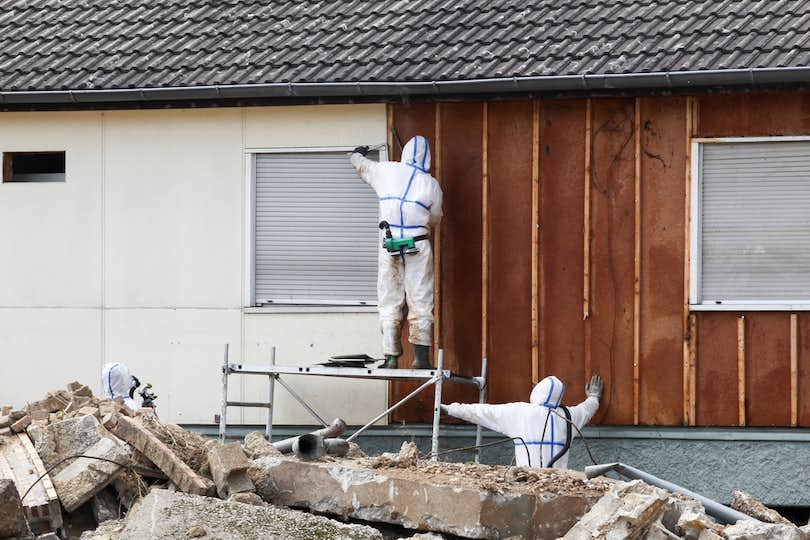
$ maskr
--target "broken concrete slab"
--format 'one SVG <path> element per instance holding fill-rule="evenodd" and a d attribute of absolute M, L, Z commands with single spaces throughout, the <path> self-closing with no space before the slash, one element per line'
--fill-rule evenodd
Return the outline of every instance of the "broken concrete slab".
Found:
<path fill-rule="evenodd" d="M 117 493 L 114 489 L 107 487 L 95 495 L 91 500 L 91 510 L 96 523 L 100 524 L 107 521 L 120 519 L 121 509 L 122 506 L 118 499 Z"/>
<path fill-rule="evenodd" d="M 128 462 L 128 455 L 122 445 L 110 438 L 102 437 L 99 441 L 82 453 L 84 457 L 73 460 L 67 467 L 63 469 L 53 477 L 53 483 L 63 507 L 69 512 L 73 512 L 81 505 L 107 486 L 122 469 L 121 464 L 125 466 Z M 104 461 L 91 458 L 100 458 Z"/>
<path fill-rule="evenodd" d="M 142 453 L 173 481 L 183 492 L 200 495 L 205 495 L 213 493 L 214 485 L 212 481 L 198 475 L 187 465 L 174 454 L 171 449 L 145 428 L 132 419 L 118 414 L 105 416 L 103 423 L 110 431 Z"/>
<path fill-rule="evenodd" d="M 28 528 L 24 513 L 20 499 L 20 495 L 14 482 L 10 479 L 0 479 L 0 538 L 23 536 L 28 534 Z"/>
<path fill-rule="evenodd" d="M 223 501 L 214 498 L 190 495 L 153 488 L 148 495 L 133 508 L 128 517 L 126 526 L 120 534 L 119 540 L 138 540 L 150 538 L 155 540 L 185 538 L 189 530 L 195 527 L 201 527 L 208 537 L 229 540 L 265 538 L 272 539 L 337 539 L 382 540 L 382 535 L 376 530 L 366 526 L 345 524 L 321 516 L 270 506 L 257 506 Z"/>
<path fill-rule="evenodd" d="M 5 416 L 0 416 L 0 428 L 6 428 L 10 427 L 13 422 L 13 420 L 7 415 L 3 415 Z"/>
<path fill-rule="evenodd" d="M 765 523 L 752 520 L 741 520 L 735 524 L 726 527 L 723 532 L 724 536 L 727 540 L 802 540 L 806 537 L 798 527 L 791 525 Z"/>
<path fill-rule="evenodd" d="M 371 469 L 371 460 L 342 460 L 334 462 L 302 462 L 293 457 L 265 457 L 254 461 L 249 472 L 260 496 L 272 504 L 309 509 L 346 518 L 350 517 L 473 538 L 559 538 L 604 494 L 611 482 L 604 479 L 586 480 L 582 474 L 555 470 L 532 470 L 532 482 L 503 481 L 507 467 L 445 463 L 420 462 L 413 468 Z"/>
<path fill-rule="evenodd" d="M 51 473 L 55 475 L 70 464 L 69 463 L 57 464 L 62 460 L 72 455 L 80 455 L 97 442 L 107 433 L 96 418 L 92 416 L 83 416 L 64 420 L 47 426 L 31 426 L 28 430 L 28 434 L 31 438 L 37 451 L 46 467 L 55 467 Z"/>
<path fill-rule="evenodd" d="M 54 530 L 62 526 L 62 517 L 60 504 L 50 476 L 27 435 L 23 433 L 4 437 L 0 446 L 0 478 L 12 480 L 20 496 L 28 492 L 22 502 L 23 510 L 30 529 L 35 533 L 40 533 Z"/>
<path fill-rule="evenodd" d="M 10 426 L 12 432 L 17 433 L 22 433 L 31 425 L 32 421 L 30 415 L 25 415 Z"/>
<path fill-rule="evenodd" d="M 707 531 L 713 534 L 719 535 L 723 535 L 723 527 L 712 520 L 711 518 L 701 511 L 688 510 L 679 515 L 674 531 L 688 538 L 697 538 Z"/>
<path fill-rule="evenodd" d="M 633 481 L 614 485 L 564 536 L 564 540 L 582 540 L 594 538 L 625 538 L 629 539 L 641 537 L 664 511 L 668 497 L 667 491 L 645 484 L 638 480 Z"/>
<path fill-rule="evenodd" d="M 231 494 L 255 491 L 252 481 L 248 478 L 247 473 L 250 463 L 238 441 L 221 445 L 212 445 L 209 449 L 207 454 L 210 471 L 216 485 L 220 498 L 227 499 Z"/>
<path fill-rule="evenodd" d="M 762 522 L 789 525 L 793 524 L 776 511 L 767 507 L 742 490 L 737 489 L 732 492 L 732 498 L 731 507 Z"/>
<path fill-rule="evenodd" d="M 244 451 L 250 459 L 256 459 L 260 457 L 271 456 L 280 456 L 283 454 L 278 450 L 267 440 L 263 434 L 257 431 L 254 431 L 247 434 L 244 439 Z"/>

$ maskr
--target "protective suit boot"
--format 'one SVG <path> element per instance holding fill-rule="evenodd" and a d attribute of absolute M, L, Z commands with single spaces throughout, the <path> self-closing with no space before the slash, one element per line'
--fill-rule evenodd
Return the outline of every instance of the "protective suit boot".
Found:
<path fill-rule="evenodd" d="M 414 344 L 413 346 L 414 356 L 413 369 L 433 369 L 430 363 L 430 347 L 426 345 L 422 345 Z"/>
<path fill-rule="evenodd" d="M 386 355 L 386 359 L 384 363 L 379 367 L 385 369 L 396 369 L 398 366 L 398 356 L 392 355 Z"/>

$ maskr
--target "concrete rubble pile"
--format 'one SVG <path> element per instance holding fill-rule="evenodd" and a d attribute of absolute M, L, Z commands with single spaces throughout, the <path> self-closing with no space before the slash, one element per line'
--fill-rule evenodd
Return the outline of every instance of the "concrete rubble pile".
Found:
<path fill-rule="evenodd" d="M 74 381 L 63 390 L 49 392 L 45 398 L 18 409 L 5 405 L 0 412 L 0 538 L 55 540 L 62 538 L 87 538 L 99 540 L 157 538 L 264 538 L 383 539 L 378 529 L 347 523 L 265 503 L 258 495 L 248 473 L 251 463 L 244 450 L 256 456 L 270 455 L 275 449 L 258 433 L 249 434 L 245 448 L 238 442 L 223 444 L 159 420 L 152 409 L 129 410 L 120 399 L 112 401 L 94 396 L 87 386 Z"/>
<path fill-rule="evenodd" d="M 281 453 L 258 432 L 248 434 L 243 441 L 224 444 L 160 421 L 151 408 L 132 413 L 122 402 L 96 398 L 85 384 L 73 383 L 19 409 L 3 407 L 0 413 L 0 538 L 42 539 L 74 538 L 101 540 L 193 538 L 374 539 L 392 538 L 433 539 L 451 538 L 570 539 L 614 539 L 627 538 L 725 540 L 810 539 L 810 530 L 799 528 L 743 492 L 734 492 L 734 508 L 755 518 L 724 527 L 708 516 L 700 502 L 636 481 L 624 482 L 604 477 L 589 479 L 579 472 L 427 461 L 412 443 L 403 443 L 401 451 L 368 458 L 354 443 L 346 457 L 326 455 L 312 461 Z"/>

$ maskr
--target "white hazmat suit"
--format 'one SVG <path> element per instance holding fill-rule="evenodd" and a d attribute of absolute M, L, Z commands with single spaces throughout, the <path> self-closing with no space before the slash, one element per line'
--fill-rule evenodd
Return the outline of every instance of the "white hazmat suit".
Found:
<path fill-rule="evenodd" d="M 103 368 L 101 382 L 106 399 L 113 400 L 119 397 L 123 398 L 124 404 L 133 411 L 137 411 L 139 407 L 135 401 L 129 395 L 131 388 L 135 387 L 136 383 L 129 370 L 125 365 L 118 363 L 107 363 Z"/>
<path fill-rule="evenodd" d="M 356 152 L 351 155 L 351 162 L 363 180 L 374 189 L 379 198 L 380 220 L 388 222 L 394 238 L 415 237 L 428 234 L 430 226 L 438 224 L 442 216 L 442 191 L 436 179 L 429 174 L 431 159 L 427 140 L 421 136 L 414 136 L 403 148 L 401 162 L 375 162 Z M 419 252 L 415 254 L 392 254 L 382 247 L 382 235 L 378 266 L 378 308 L 383 339 L 383 353 L 387 356 L 398 356 L 402 354 L 401 331 L 404 305 L 407 301 L 409 326 L 409 340 L 412 344 L 429 346 L 432 341 L 434 294 L 434 280 L 433 259 L 430 241 L 426 239 L 415 242 Z"/>
<path fill-rule="evenodd" d="M 443 407 L 447 414 L 482 426 L 510 437 L 521 437 L 526 444 L 517 439 L 513 441 L 516 461 L 518 466 L 546 467 L 565 445 L 567 430 L 567 424 L 564 413 L 559 407 L 564 391 L 564 385 L 557 377 L 549 376 L 540 381 L 531 392 L 529 403 L 521 402 L 502 404 L 467 404 L 453 403 Z M 585 401 L 569 408 L 572 423 L 581 429 L 593 416 L 599 408 L 599 400 L 595 397 L 588 397 Z M 568 451 L 553 464 L 554 469 L 566 469 L 568 462 Z"/>

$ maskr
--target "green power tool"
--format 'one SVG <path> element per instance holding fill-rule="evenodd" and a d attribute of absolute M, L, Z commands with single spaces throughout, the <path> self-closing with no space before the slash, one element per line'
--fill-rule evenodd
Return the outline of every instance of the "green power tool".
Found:
<path fill-rule="evenodd" d="M 380 230 L 385 230 L 385 237 L 383 241 L 383 246 L 387 251 L 393 255 L 398 255 L 402 254 L 407 255 L 419 253 L 419 249 L 416 246 L 416 242 L 427 239 L 428 235 L 421 235 L 413 237 L 406 237 L 394 239 L 388 221 L 380 221 L 379 226 Z"/>

